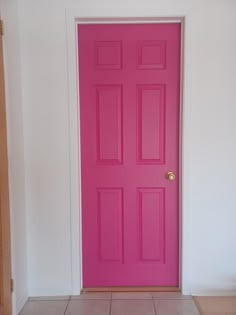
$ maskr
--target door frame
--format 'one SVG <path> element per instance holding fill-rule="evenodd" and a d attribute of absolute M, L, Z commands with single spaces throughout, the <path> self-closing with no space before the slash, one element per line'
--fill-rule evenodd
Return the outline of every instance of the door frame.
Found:
<path fill-rule="evenodd" d="M 0 297 L 2 301 L 0 301 L 0 311 L 5 315 L 12 315 L 12 302 L 11 259 L 11 249 L 10 226 L 10 217 L 9 194 L 8 164 L 7 143 L 7 133 L 6 112 L 5 91 L 4 74 L 3 51 L 3 47 L 2 34 L 0 34 Z"/>
<path fill-rule="evenodd" d="M 184 87 L 184 57 L 185 35 L 185 25 L 186 13 L 174 15 L 164 13 L 156 17 L 109 17 L 100 17 L 82 16 L 81 12 L 78 8 L 74 9 L 66 9 L 66 29 L 67 51 L 68 98 L 69 132 L 70 193 L 70 217 L 71 239 L 71 294 L 74 295 L 80 294 L 81 289 L 83 288 L 82 277 L 82 226 L 81 179 L 81 154 L 80 131 L 80 111 L 77 109 L 80 107 L 79 100 L 79 80 L 78 43 L 77 24 L 123 24 L 174 23 L 179 23 L 181 27 L 180 82 L 180 100 L 179 123 L 179 215 L 179 289 L 185 294 L 189 294 L 188 288 L 184 282 L 187 277 L 183 268 L 183 186 L 182 182 L 183 174 L 183 129 Z"/>

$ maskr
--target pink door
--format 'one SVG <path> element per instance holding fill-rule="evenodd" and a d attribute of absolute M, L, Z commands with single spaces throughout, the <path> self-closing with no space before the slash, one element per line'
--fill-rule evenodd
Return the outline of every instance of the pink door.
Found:
<path fill-rule="evenodd" d="M 179 229 L 178 225 L 179 217 L 178 205 L 179 201 L 179 112 L 180 68 L 180 24 L 144 24 L 142 25 L 78 25 L 79 51 L 80 101 L 81 126 L 82 184 L 83 286 L 179 286 Z M 167 178 L 168 171 L 172 171 L 177 178 L 173 181 Z"/>

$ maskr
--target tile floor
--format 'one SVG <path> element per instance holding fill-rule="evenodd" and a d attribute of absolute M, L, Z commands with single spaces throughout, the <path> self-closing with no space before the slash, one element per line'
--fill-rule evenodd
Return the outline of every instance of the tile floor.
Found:
<path fill-rule="evenodd" d="M 23 309 L 20 315 L 198 315 L 200 314 L 191 296 L 184 296 L 179 293 L 174 292 L 158 293 L 160 292 L 144 293 L 140 292 L 134 293 L 113 293 L 106 292 L 102 293 L 85 293 L 79 296 L 66 296 L 62 297 L 30 298 Z"/>
<path fill-rule="evenodd" d="M 232 296 L 234 297 L 196 297 L 194 298 L 199 310 L 202 315 L 236 315 L 236 296 Z"/>
<path fill-rule="evenodd" d="M 30 298 L 23 309 L 20 315 L 201 315 L 236 315 L 236 296 L 232 297 L 195 297 L 193 300 L 191 296 L 184 296 L 176 292 L 159 292 L 145 293 L 141 292 L 131 293 L 115 293 L 105 292 L 103 293 L 85 293 L 79 296 L 48 297 Z"/>

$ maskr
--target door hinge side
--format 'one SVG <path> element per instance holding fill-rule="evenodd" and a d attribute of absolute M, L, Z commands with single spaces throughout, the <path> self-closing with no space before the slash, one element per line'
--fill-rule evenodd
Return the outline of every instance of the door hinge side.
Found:
<path fill-rule="evenodd" d="M 14 290 L 14 281 L 15 280 L 11 279 L 11 292 L 15 291 Z"/>
<path fill-rule="evenodd" d="M 3 22 L 0 18 L 0 34 L 1 36 L 4 35 L 3 24 Z"/>

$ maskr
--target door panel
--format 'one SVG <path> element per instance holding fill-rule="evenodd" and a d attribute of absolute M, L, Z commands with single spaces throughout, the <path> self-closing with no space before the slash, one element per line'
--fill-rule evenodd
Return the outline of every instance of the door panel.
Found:
<path fill-rule="evenodd" d="M 97 190 L 97 195 L 98 223 L 98 242 L 99 254 L 100 260 L 104 262 L 117 263 L 123 263 L 123 192 L 122 188 L 101 188 Z"/>
<path fill-rule="evenodd" d="M 143 85 L 137 87 L 137 123 L 138 131 L 137 129 L 138 151 L 138 162 L 145 164 L 163 164 L 164 160 L 165 150 L 165 129 L 164 131 L 165 123 L 165 89 L 164 85 Z"/>
<path fill-rule="evenodd" d="M 96 86 L 96 123 L 97 131 L 96 129 L 97 137 L 96 141 L 97 153 L 97 163 L 106 165 L 121 164 L 122 162 L 122 102 L 122 91 L 121 86 L 117 85 L 106 85 L 102 86 Z"/>
<path fill-rule="evenodd" d="M 179 211 L 178 206 L 179 184 L 179 92 L 180 70 L 180 24 L 144 24 L 140 25 L 78 25 L 80 94 L 81 140 L 82 178 L 83 277 L 83 287 L 94 286 L 177 286 L 179 269 L 179 225 Z M 176 175 L 176 181 L 167 180 L 166 175 L 171 169 Z"/>
<path fill-rule="evenodd" d="M 164 262 L 164 227 L 165 223 L 164 218 L 164 190 L 160 188 L 137 188 L 138 200 L 138 211 L 139 233 L 139 260 L 145 262 Z"/>

